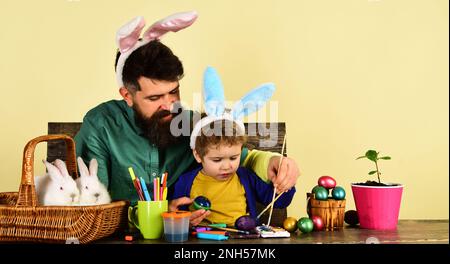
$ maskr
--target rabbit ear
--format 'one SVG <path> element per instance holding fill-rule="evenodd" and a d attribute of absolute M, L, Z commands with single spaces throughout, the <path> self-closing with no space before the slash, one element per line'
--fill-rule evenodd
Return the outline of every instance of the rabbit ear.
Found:
<path fill-rule="evenodd" d="M 65 176 L 70 177 L 70 176 L 67 169 L 65 162 L 59 159 L 57 159 L 54 161 L 54 165 L 58 168 L 61 173 L 61 175 Z"/>
<path fill-rule="evenodd" d="M 139 39 L 141 31 L 145 25 L 145 21 L 143 17 L 142 16 L 138 16 L 121 27 L 117 32 L 116 37 L 116 41 L 118 46 L 121 53 L 125 52 L 133 47 Z"/>
<path fill-rule="evenodd" d="M 197 11 L 193 11 L 189 12 L 183 12 L 174 14 L 156 22 L 146 30 L 142 38 L 146 40 L 150 40 L 159 39 L 163 35 L 170 31 L 176 32 L 189 26 L 194 23 L 197 17 Z"/>
<path fill-rule="evenodd" d="M 225 104 L 224 91 L 222 83 L 219 76 L 216 71 L 213 67 L 207 67 L 204 74 L 204 97 L 205 111 L 208 116 L 215 116 L 217 117 L 222 115 L 225 109 Z"/>
<path fill-rule="evenodd" d="M 77 159 L 78 167 L 80 172 L 80 176 L 87 176 L 89 175 L 89 171 L 86 165 L 81 157 L 78 157 Z"/>
<path fill-rule="evenodd" d="M 60 170 L 52 164 L 45 160 L 42 160 L 45 165 L 47 169 L 48 174 L 52 180 L 56 182 L 60 182 L 62 178 L 62 176 Z"/>
<path fill-rule="evenodd" d="M 90 176 L 97 177 L 98 165 L 98 163 L 96 159 L 94 158 L 90 161 L 89 166 L 89 170 Z"/>
<path fill-rule="evenodd" d="M 233 118 L 237 120 L 241 120 L 245 116 L 257 111 L 271 98 L 275 89 L 275 85 L 271 83 L 267 83 L 259 86 L 251 91 L 241 99 L 235 103 L 232 109 L 233 114 Z"/>

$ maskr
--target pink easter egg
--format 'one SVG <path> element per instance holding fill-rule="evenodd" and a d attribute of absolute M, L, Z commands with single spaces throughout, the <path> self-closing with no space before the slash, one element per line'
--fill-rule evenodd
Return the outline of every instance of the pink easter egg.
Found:
<path fill-rule="evenodd" d="M 312 216 L 311 218 L 313 222 L 314 227 L 314 231 L 320 231 L 324 229 L 324 224 L 323 219 L 319 216 Z"/>
<path fill-rule="evenodd" d="M 336 186 L 336 182 L 335 179 L 330 176 L 321 176 L 318 180 L 318 185 L 323 187 L 327 189 L 331 189 L 335 187 Z"/>

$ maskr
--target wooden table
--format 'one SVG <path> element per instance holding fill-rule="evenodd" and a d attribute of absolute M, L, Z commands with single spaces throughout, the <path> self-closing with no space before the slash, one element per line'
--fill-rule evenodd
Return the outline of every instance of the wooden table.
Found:
<path fill-rule="evenodd" d="M 358 227 L 352 227 L 346 226 L 340 230 L 334 231 L 323 231 L 304 234 L 300 232 L 292 233 L 290 238 L 268 238 L 246 239 L 230 239 L 223 241 L 219 241 L 200 239 L 190 236 L 188 241 L 181 243 L 176 243 L 177 245 L 184 244 L 378 244 L 449 244 L 449 220 L 400 220 L 398 224 L 397 230 L 386 231 L 362 229 Z M 121 244 L 125 243 L 140 244 L 168 244 L 164 239 L 152 240 L 139 239 L 130 243 L 118 237 L 111 237 L 106 239 L 96 241 L 96 243 L 105 244 Z"/>

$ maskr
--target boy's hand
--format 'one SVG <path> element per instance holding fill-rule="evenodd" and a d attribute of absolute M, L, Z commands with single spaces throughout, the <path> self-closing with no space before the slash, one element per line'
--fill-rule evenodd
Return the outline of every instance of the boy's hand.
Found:
<path fill-rule="evenodd" d="M 208 210 L 200 209 L 193 212 L 192 213 L 190 219 L 190 225 L 192 226 L 196 226 L 201 222 L 202 222 L 204 218 L 206 218 L 211 212 Z"/>
<path fill-rule="evenodd" d="M 193 211 L 190 218 L 190 225 L 195 226 L 199 224 L 202 220 L 210 214 L 209 210 L 200 209 L 200 210 Z M 170 200 L 169 208 L 168 208 L 170 212 L 173 211 L 177 211 L 179 206 L 190 204 L 194 201 L 193 200 L 187 197 L 180 197 L 182 198 L 175 199 L 171 201 Z"/>
<path fill-rule="evenodd" d="M 274 156 L 269 160 L 268 173 L 268 179 L 271 180 L 278 193 L 284 192 L 290 189 L 295 186 L 298 177 L 299 177 L 300 173 L 299 169 L 297 165 L 294 160 L 288 157 L 283 157 L 281 166 L 279 172 L 278 169 L 281 156 Z"/>

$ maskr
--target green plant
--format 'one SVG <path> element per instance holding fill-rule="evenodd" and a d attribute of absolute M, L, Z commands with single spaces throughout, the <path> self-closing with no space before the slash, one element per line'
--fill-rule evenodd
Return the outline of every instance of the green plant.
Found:
<path fill-rule="evenodd" d="M 389 160 L 392 158 L 388 156 L 378 157 L 379 154 L 380 153 L 374 150 L 368 150 L 365 154 L 364 156 L 359 156 L 361 157 L 356 158 L 356 160 L 364 158 L 370 159 L 369 160 L 374 162 L 377 170 L 371 171 L 367 174 L 372 175 L 376 173 L 377 173 L 378 181 L 380 184 L 381 182 L 380 177 L 381 173 L 379 170 L 378 164 L 378 160 Z"/>

